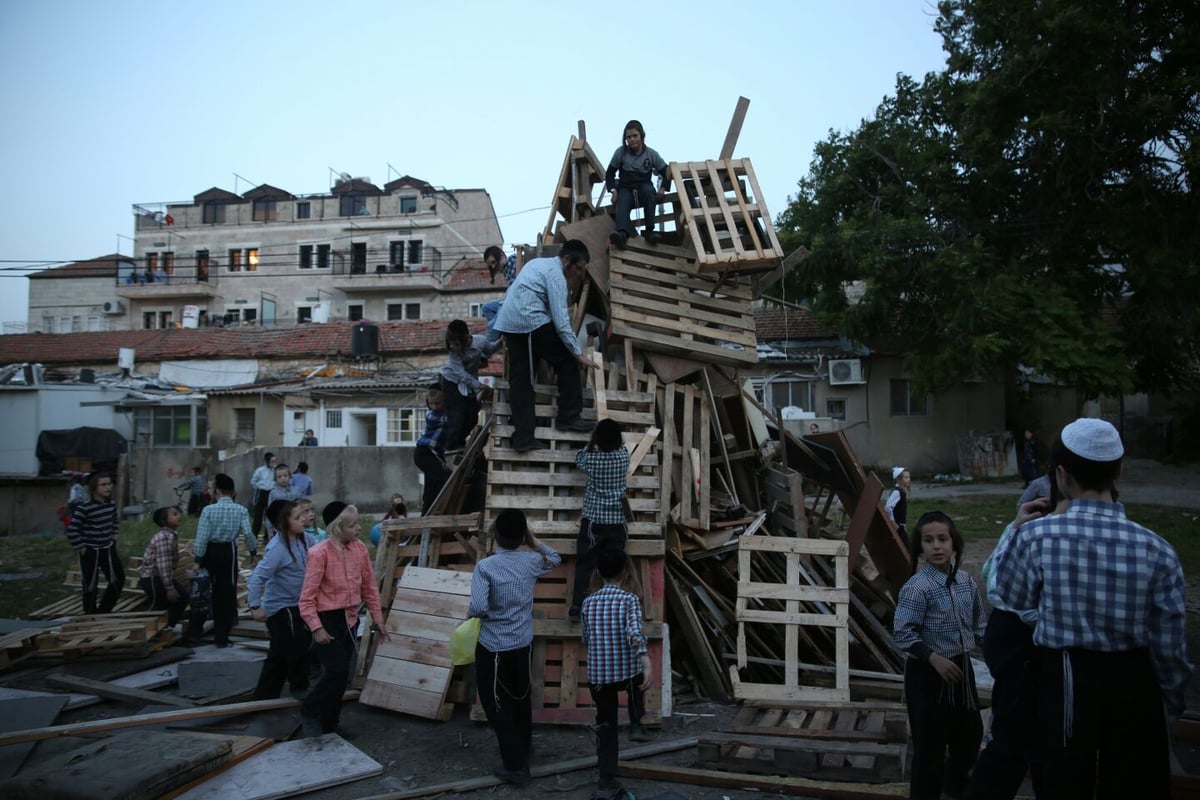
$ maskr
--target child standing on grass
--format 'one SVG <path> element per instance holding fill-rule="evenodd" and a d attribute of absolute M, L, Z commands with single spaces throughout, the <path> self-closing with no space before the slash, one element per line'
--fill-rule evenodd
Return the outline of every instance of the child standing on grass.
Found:
<path fill-rule="evenodd" d="M 620 426 L 615 420 L 607 418 L 599 421 L 594 428 L 588 445 L 577 453 L 576 466 L 587 475 L 579 532 L 577 536 L 576 563 L 573 599 L 568 612 L 569 619 L 578 620 L 598 554 L 609 547 L 624 552 L 628 532 L 623 504 L 626 494 L 630 456 L 623 442 Z"/>
<path fill-rule="evenodd" d="M 945 794 L 956 799 L 962 796 L 982 739 L 982 725 L 970 653 L 982 638 L 984 621 L 983 603 L 976 583 L 968 573 L 958 569 L 965 543 L 952 520 L 940 510 L 923 513 L 913 530 L 910 545 L 914 574 L 901 589 L 894 620 L 894 636 L 897 647 L 907 654 L 904 687 L 913 746 L 910 792 L 911 800 L 937 800 Z M 922 555 L 926 564 L 917 568 Z"/>
<path fill-rule="evenodd" d="M 111 476 L 94 473 L 88 477 L 88 500 L 76 506 L 68 526 L 67 535 L 72 548 L 78 553 L 82 579 L 82 606 L 85 614 L 112 613 L 124 585 L 124 572 L 116 546 L 118 527 L 116 507 L 112 500 L 113 480 Z M 97 606 L 98 578 L 103 571 L 108 584 Z"/>
<path fill-rule="evenodd" d="M 334 500 L 322 512 L 329 538 L 310 549 L 299 600 L 299 614 L 312 633 L 315 654 L 322 667 L 321 677 L 305 699 L 300 710 L 304 737 L 314 737 L 337 730 L 340 717 L 342 697 L 348 686 L 356 652 L 355 633 L 358 623 L 359 608 L 365 602 L 373 621 L 372 628 L 384 642 L 389 641 L 380 604 L 380 597 L 368 550 L 358 537 L 361 527 L 357 507 Z"/>
<path fill-rule="evenodd" d="M 279 698 L 285 678 L 294 697 L 308 690 L 309 681 L 308 653 L 312 643 L 311 633 L 300 617 L 299 600 L 309 549 L 317 544 L 316 540 L 305 532 L 305 515 L 300 503 L 284 500 L 270 504 L 266 515 L 279 534 L 271 539 L 247 583 L 248 605 L 253 619 L 266 623 L 270 644 L 254 694 L 254 700 Z"/>
<path fill-rule="evenodd" d="M 193 549 L 196 562 L 208 572 L 211 579 L 213 632 L 215 644 L 218 648 L 229 647 L 229 636 L 237 616 L 237 602 L 236 591 L 239 569 L 237 538 L 240 534 L 245 540 L 250 553 L 252 566 L 257 560 L 257 541 L 251 529 L 248 511 L 234 502 L 235 484 L 230 476 L 222 473 L 215 476 L 214 483 L 217 501 L 202 510 Z"/>
<path fill-rule="evenodd" d="M 597 554 L 596 567 L 605 582 L 601 588 L 587 597 L 582 606 L 582 639 L 588 649 L 587 664 L 590 688 L 596 708 L 596 730 L 599 779 L 598 787 L 601 792 L 614 795 L 622 789 L 616 777 L 619 747 L 618 736 L 618 692 L 626 691 L 631 741 L 640 742 L 649 741 L 654 737 L 640 724 L 644 713 L 644 692 L 651 685 L 653 674 L 645 637 L 642 629 L 643 611 L 638 597 L 619 586 L 626 570 L 627 555 L 620 549 L 606 549 Z"/>
<path fill-rule="evenodd" d="M 177 530 L 182 518 L 180 510 L 173 506 L 157 508 L 153 514 L 153 522 L 161 528 L 150 540 L 144 552 L 139 572 L 139 586 L 147 596 L 153 610 L 168 610 L 168 625 L 172 627 L 182 618 L 189 600 L 188 591 L 184 582 L 185 576 L 179 564 Z"/>
<path fill-rule="evenodd" d="M 906 529 L 907 515 L 907 501 L 909 492 L 911 488 L 911 475 L 908 469 L 901 466 L 897 466 L 891 469 L 895 487 L 890 493 L 885 504 L 885 511 L 889 519 L 894 522 L 901 537 L 906 539 L 909 535 Z"/>
<path fill-rule="evenodd" d="M 447 419 L 445 447 L 447 451 L 455 451 L 463 448 L 467 434 L 471 431 L 477 421 L 483 400 L 489 395 L 490 389 L 479 382 L 478 375 L 488 356 L 497 350 L 498 344 L 481 335 L 472 335 L 463 319 L 455 319 L 448 324 L 446 335 L 448 359 L 442 370 L 440 379 Z"/>

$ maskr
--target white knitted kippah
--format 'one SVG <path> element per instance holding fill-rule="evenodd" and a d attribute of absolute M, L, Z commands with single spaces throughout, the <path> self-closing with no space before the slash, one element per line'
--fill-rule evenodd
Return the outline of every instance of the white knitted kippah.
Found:
<path fill-rule="evenodd" d="M 1123 458 L 1124 451 L 1118 431 L 1110 422 L 1094 418 L 1080 418 L 1069 424 L 1062 431 L 1062 440 L 1065 447 L 1080 457 L 1096 462 L 1110 462 Z"/>

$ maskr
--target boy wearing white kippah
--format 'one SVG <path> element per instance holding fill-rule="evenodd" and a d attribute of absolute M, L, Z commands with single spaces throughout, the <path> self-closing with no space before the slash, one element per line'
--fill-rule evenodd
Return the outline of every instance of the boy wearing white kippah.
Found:
<path fill-rule="evenodd" d="M 1034 744 L 1044 769 L 1039 798 L 1091 797 L 1098 786 L 1100 797 L 1168 798 L 1170 794 L 1167 722 L 1181 716 L 1192 667 L 1187 658 L 1183 571 L 1173 547 L 1153 532 L 1127 519 L 1122 505 L 1113 500 L 1114 484 L 1120 473 L 1124 451 L 1117 429 L 1103 420 L 1084 418 L 1066 425 L 1052 448 L 1058 492 L 1071 503 L 1065 512 L 1023 523 L 1006 554 L 994 564 L 997 593 L 1008 608 L 1039 610 L 1033 637 L 1037 734 Z"/>

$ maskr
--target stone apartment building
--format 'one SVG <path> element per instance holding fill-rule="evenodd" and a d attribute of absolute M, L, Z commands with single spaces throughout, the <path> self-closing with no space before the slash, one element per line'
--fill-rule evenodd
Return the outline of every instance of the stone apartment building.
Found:
<path fill-rule="evenodd" d="M 489 285 L 481 257 L 487 246 L 504 241 L 490 196 L 485 189 L 444 189 L 407 175 L 379 187 L 364 178 L 340 179 L 327 194 L 296 195 L 265 183 L 240 195 L 216 187 L 196 195 L 191 202 L 135 204 L 134 256 L 111 255 L 30 275 L 29 330 L 50 333 L 257 324 L 278 325 L 339 320 L 397 321 L 478 316 L 478 307 L 503 289 Z"/>

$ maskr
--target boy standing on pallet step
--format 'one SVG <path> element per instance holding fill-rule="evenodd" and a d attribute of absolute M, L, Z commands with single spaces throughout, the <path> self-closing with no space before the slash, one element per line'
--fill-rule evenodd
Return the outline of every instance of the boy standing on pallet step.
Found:
<path fill-rule="evenodd" d="M 643 693 L 651 684 L 653 672 L 642 627 L 643 611 L 638 597 L 620 587 L 627 565 L 627 555 L 620 549 L 604 549 L 597 555 L 597 570 L 606 583 L 584 601 L 582 609 L 582 638 L 588 649 L 587 662 L 589 685 L 596 709 L 596 730 L 599 779 L 598 788 L 602 794 L 614 798 L 622 796 L 623 789 L 616 778 L 619 745 L 617 732 L 618 692 L 627 692 L 627 709 L 630 721 L 630 740 L 636 742 L 650 741 L 654 736 L 640 724 L 644 713 Z"/>

